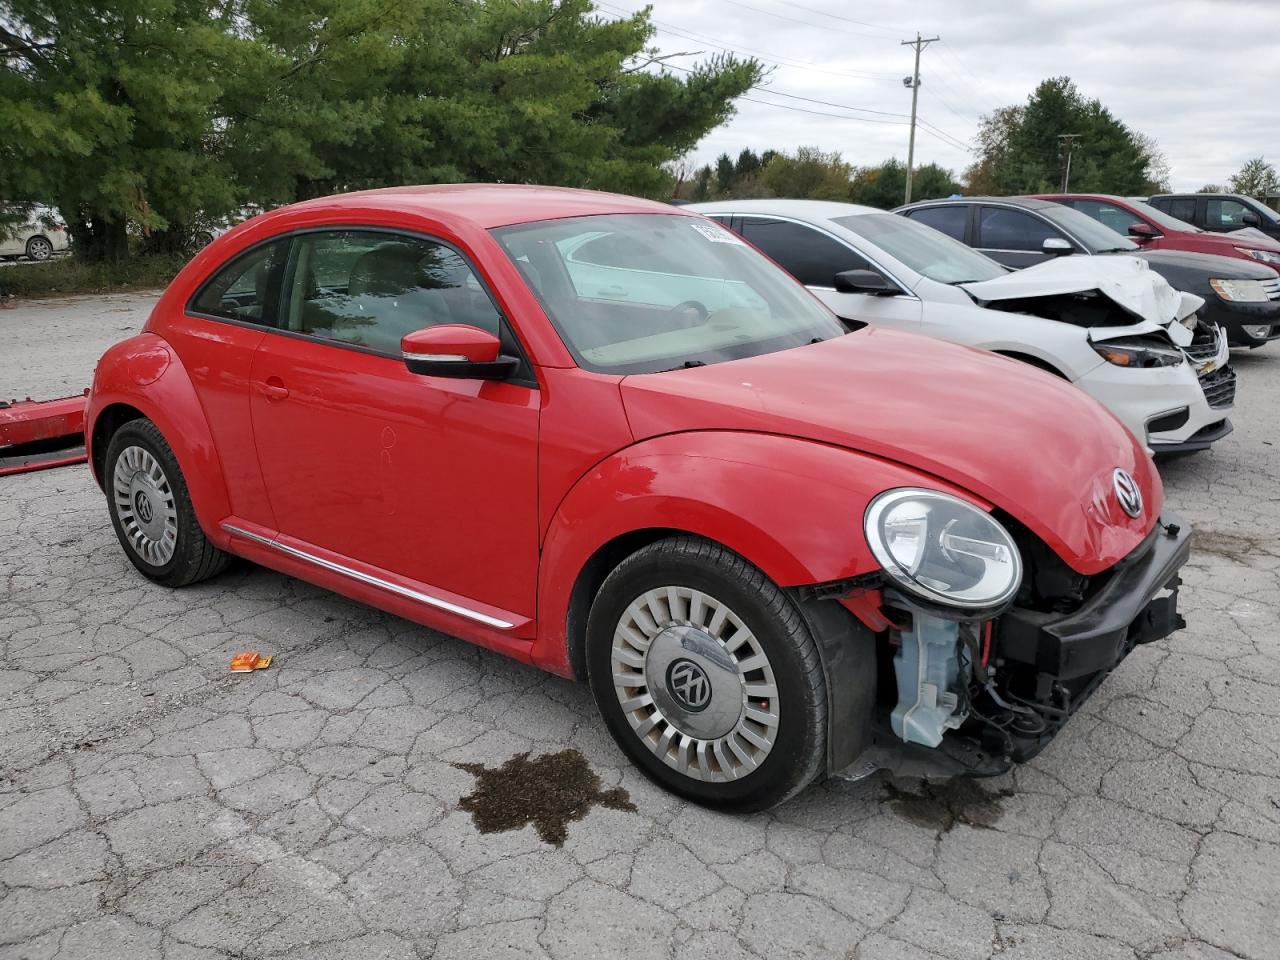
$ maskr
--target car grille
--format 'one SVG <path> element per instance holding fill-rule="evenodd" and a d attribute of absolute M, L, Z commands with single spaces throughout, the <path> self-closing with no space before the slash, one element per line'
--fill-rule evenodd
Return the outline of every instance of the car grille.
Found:
<path fill-rule="evenodd" d="M 1204 376 L 1200 380 L 1208 405 L 1212 408 L 1223 408 L 1233 405 L 1236 391 L 1236 373 L 1229 367 L 1223 367 Z"/>
<path fill-rule="evenodd" d="M 1280 276 L 1274 279 L 1262 281 L 1262 284 L 1270 300 L 1275 301 L 1280 301 Z"/>
<path fill-rule="evenodd" d="M 1217 327 L 1201 323 L 1198 326 L 1192 342 L 1183 348 L 1183 352 L 1191 363 L 1197 368 L 1206 362 L 1215 359 L 1219 348 Z"/>

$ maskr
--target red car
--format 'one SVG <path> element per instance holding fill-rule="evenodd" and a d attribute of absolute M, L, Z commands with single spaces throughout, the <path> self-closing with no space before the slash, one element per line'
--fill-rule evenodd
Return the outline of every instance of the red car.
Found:
<path fill-rule="evenodd" d="M 1209 232 L 1177 219 L 1145 202 L 1108 195 L 1078 194 L 1041 194 L 1037 198 L 1053 201 L 1076 209 L 1147 249 L 1172 250 L 1240 258 L 1267 265 L 1280 272 L 1280 242 Z"/>
<path fill-rule="evenodd" d="M 1178 570 L 1188 555 L 1189 529 L 1162 509 L 1162 484 L 1144 449 L 1106 410 L 1072 386 L 1018 362 L 872 326 L 851 331 L 770 261 L 718 224 L 660 203 L 590 192 L 519 186 L 446 186 L 365 192 L 307 202 L 256 217 L 212 242 L 170 284 L 140 335 L 112 347 L 99 362 L 86 414 L 90 460 L 126 555 L 146 577 L 176 588 L 217 574 L 236 554 L 567 677 L 589 680 L 608 729 L 647 775 L 688 798 L 733 809 L 759 809 L 781 801 L 820 775 L 916 752 L 942 769 L 991 774 L 1036 753 L 1130 649 L 1176 630 Z"/>

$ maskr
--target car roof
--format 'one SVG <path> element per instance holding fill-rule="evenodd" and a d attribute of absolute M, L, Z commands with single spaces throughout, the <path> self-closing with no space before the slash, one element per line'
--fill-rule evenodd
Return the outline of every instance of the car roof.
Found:
<path fill-rule="evenodd" d="M 836 201 L 773 198 L 740 200 L 707 201 L 689 205 L 684 208 L 697 212 L 715 212 L 749 214 L 753 213 L 795 217 L 799 219 L 816 220 L 828 220 L 840 217 L 887 213 L 887 211 L 874 207 Z"/>
<path fill-rule="evenodd" d="M 439 184 L 419 186 L 406 186 L 354 192 L 304 201 L 276 211 L 338 212 L 362 209 L 377 208 L 432 215 L 442 214 L 487 228 L 566 217 L 613 214 L 650 214 L 683 215 L 679 209 L 664 203 L 617 194 L 567 188 L 516 184 Z"/>
<path fill-rule="evenodd" d="M 1096 193 L 1081 193 L 1069 192 L 1067 193 L 1049 193 L 1033 195 L 1034 198 L 1054 202 L 1058 199 L 1086 199 L 1124 203 L 1134 203 L 1136 198 Z"/>
<path fill-rule="evenodd" d="M 1236 193 L 1224 192 L 1201 193 L 1199 192 L 1179 192 L 1177 193 L 1165 193 L 1152 195 L 1149 199 L 1179 198 L 1212 197 L 1220 198 L 1225 197 L 1239 200 L 1256 202 L 1256 199 L 1248 196 Z"/>
<path fill-rule="evenodd" d="M 913 209 L 927 206 L 952 204 L 967 205 L 978 203 L 984 203 L 1019 207 L 1027 209 L 1036 210 L 1060 205 L 1051 201 L 1028 196 L 1010 196 L 1006 197 L 992 196 L 966 196 L 957 198 L 942 198 L 933 200 L 919 201 L 904 205 L 896 209 Z"/>

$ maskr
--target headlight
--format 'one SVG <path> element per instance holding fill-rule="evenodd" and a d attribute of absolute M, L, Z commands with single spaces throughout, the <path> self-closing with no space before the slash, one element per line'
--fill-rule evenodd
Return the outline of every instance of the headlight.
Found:
<path fill-rule="evenodd" d="M 1007 531 L 986 512 L 955 496 L 921 489 L 901 488 L 880 493 L 868 506 L 864 519 L 864 531 L 871 549 L 887 575 L 909 593 L 950 606 L 975 609 L 997 606 L 1011 598 L 1018 589 L 1022 574 L 1020 553 Z"/>
<path fill-rule="evenodd" d="M 1127 338 L 1090 343 L 1091 347 L 1109 363 L 1130 368 L 1152 368 L 1176 366 L 1184 361 L 1184 356 L 1175 346 L 1156 340 L 1148 340 L 1140 338 Z"/>
<path fill-rule="evenodd" d="M 1280 252 L 1276 252 L 1250 248 L 1244 248 L 1236 247 L 1235 250 L 1240 253 L 1262 262 L 1273 264 L 1280 264 Z"/>
<path fill-rule="evenodd" d="M 1269 298 L 1266 289 L 1260 280 L 1240 280 L 1210 279 L 1210 284 L 1216 293 L 1224 300 L 1235 302 L 1268 302 Z"/>

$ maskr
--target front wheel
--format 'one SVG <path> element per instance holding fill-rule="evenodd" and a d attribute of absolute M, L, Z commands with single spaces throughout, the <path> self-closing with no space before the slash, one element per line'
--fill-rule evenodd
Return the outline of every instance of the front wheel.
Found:
<path fill-rule="evenodd" d="M 113 526 L 128 558 L 139 571 L 152 580 L 170 587 L 184 586 L 212 577 L 227 566 L 231 557 L 209 542 L 200 528 L 177 460 L 160 430 L 148 419 L 129 420 L 113 435 L 108 446 L 105 464 L 105 487 Z"/>
<path fill-rule="evenodd" d="M 691 537 L 675 537 L 658 541 L 627 558 L 605 580 L 592 605 L 587 624 L 588 670 L 593 693 L 611 734 L 631 759 L 652 779 L 673 792 L 709 806 L 742 811 L 768 809 L 800 791 L 819 774 L 825 754 L 827 708 L 825 678 L 815 642 L 799 612 L 782 590 L 743 558 L 711 542 Z"/>

